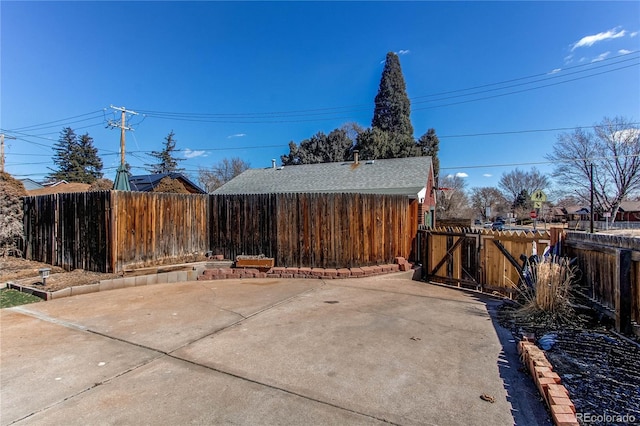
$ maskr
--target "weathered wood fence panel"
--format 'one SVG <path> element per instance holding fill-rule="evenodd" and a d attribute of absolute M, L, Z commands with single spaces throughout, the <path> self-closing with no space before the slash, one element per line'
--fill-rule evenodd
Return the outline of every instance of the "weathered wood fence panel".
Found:
<path fill-rule="evenodd" d="M 97 271 L 111 271 L 112 260 L 110 246 L 111 224 L 109 216 L 111 201 L 110 192 L 93 192 L 89 193 L 74 193 L 56 194 L 24 198 L 23 205 L 24 210 L 25 258 L 41 261 L 61 267 L 67 270 L 78 269 Z"/>
<path fill-rule="evenodd" d="M 581 272 L 581 286 L 586 295 L 605 309 L 605 312 L 615 319 L 617 330 L 627 333 L 633 332 L 640 335 L 640 282 L 640 239 L 636 238 L 599 234 L 591 234 L 569 231 L 566 236 L 565 243 L 569 255 L 576 258 L 578 267 Z"/>
<path fill-rule="evenodd" d="M 208 196 L 191 194 L 148 193 L 114 191 L 110 193 L 113 199 L 115 230 L 112 243 L 115 247 L 115 261 L 114 270 L 121 271 L 126 269 L 163 264 L 178 261 L 189 261 L 206 252 L 209 246 Z"/>
<path fill-rule="evenodd" d="M 364 194 L 314 194 L 289 193 L 285 194 L 210 195 L 210 245 L 214 253 L 233 259 L 239 255 L 264 255 L 275 259 L 276 266 L 299 266 L 332 268 L 361 266 L 392 262 L 396 256 L 409 257 L 414 236 L 409 225 L 408 199 L 404 196 Z"/>
<path fill-rule="evenodd" d="M 191 259 L 210 250 L 231 260 L 242 254 L 274 257 L 277 266 L 352 267 L 393 262 L 396 256 L 410 257 L 416 226 L 411 224 L 408 198 L 399 195 L 341 194 L 191 195 L 111 191 L 31 196 L 24 199 L 25 249 L 26 257 L 71 269 L 79 268 L 99 272 L 119 272 L 129 269 Z"/>
<path fill-rule="evenodd" d="M 494 231 L 458 228 L 432 229 L 418 231 L 424 279 L 485 291 L 495 291 L 501 294 L 510 296 L 515 292 L 521 275 L 520 255 L 531 256 L 535 248 L 540 255 L 550 243 L 550 234 L 546 231 L 529 232 L 519 231 Z"/>

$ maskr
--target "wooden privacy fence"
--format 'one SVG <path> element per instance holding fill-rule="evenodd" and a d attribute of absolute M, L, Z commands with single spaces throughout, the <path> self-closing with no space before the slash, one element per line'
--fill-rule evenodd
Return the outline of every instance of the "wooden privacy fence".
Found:
<path fill-rule="evenodd" d="M 195 254 L 206 252 L 208 241 L 208 204 L 206 195 L 194 195 L 106 191 L 99 192 L 66 193 L 24 198 L 24 252 L 27 259 L 41 261 L 68 269 L 81 269 L 99 272 L 119 272 L 128 268 L 155 265 L 182 259 L 188 259 Z"/>
<path fill-rule="evenodd" d="M 110 214 L 113 196 L 108 192 L 80 193 L 53 194 L 23 198 L 24 245 L 23 250 L 26 258 L 62 267 L 68 270 L 79 269 L 102 272 L 113 272 L 113 256 L 111 240 L 113 219 Z"/>
<path fill-rule="evenodd" d="M 120 272 L 127 269 L 191 259 L 210 250 L 233 260 L 239 254 L 273 256 L 277 266 L 352 267 L 394 262 L 396 256 L 409 257 L 417 226 L 410 219 L 413 211 L 406 196 L 363 194 L 278 194 L 256 195 L 192 195 L 110 191 L 95 192 L 58 194 L 24 198 L 25 256 L 29 259 L 41 261 L 68 269 L 82 269 L 99 272 Z"/>
<path fill-rule="evenodd" d="M 577 259 L 577 264 L 580 271 L 580 280 L 581 288 L 586 296 L 603 308 L 603 312 L 615 319 L 617 330 L 628 334 L 633 333 L 640 335 L 640 276 L 640 238 L 624 237 L 601 234 L 590 234 L 578 232 L 567 232 L 564 244 L 568 255 Z"/>
<path fill-rule="evenodd" d="M 534 246 L 537 253 L 542 254 L 545 248 L 550 245 L 550 233 L 546 231 L 527 232 L 523 231 L 507 231 L 503 232 L 483 230 L 474 230 L 467 228 L 434 229 L 418 230 L 419 257 L 423 266 L 423 278 L 432 281 L 484 291 L 495 292 L 511 297 L 515 292 L 522 273 L 521 255 L 529 257 L 534 253 Z"/>
<path fill-rule="evenodd" d="M 355 194 L 322 194 L 288 193 L 284 194 L 210 195 L 210 246 L 214 253 L 233 259 L 238 255 L 263 255 L 274 258 L 277 266 L 298 267 L 302 266 L 331 268 L 360 266 L 390 263 L 398 256 L 409 257 L 417 226 L 410 221 L 410 209 L 407 197 L 395 195 Z"/>

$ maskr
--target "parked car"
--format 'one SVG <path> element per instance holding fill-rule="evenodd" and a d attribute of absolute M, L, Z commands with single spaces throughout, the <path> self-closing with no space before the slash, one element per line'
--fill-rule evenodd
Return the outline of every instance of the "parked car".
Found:
<path fill-rule="evenodd" d="M 494 221 L 491 227 L 492 230 L 497 231 L 502 231 L 504 227 L 504 222 L 502 221 Z"/>

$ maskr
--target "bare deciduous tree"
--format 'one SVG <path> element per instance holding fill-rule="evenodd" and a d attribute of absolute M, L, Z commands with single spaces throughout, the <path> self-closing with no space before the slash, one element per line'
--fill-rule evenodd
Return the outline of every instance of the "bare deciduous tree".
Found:
<path fill-rule="evenodd" d="M 509 173 L 503 173 L 498 184 L 499 188 L 503 191 L 505 198 L 510 199 L 514 202 L 525 190 L 528 197 L 537 190 L 542 190 L 549 187 L 549 179 L 534 167 L 529 172 L 521 170 L 517 168 Z"/>
<path fill-rule="evenodd" d="M 476 187 L 471 189 L 471 208 L 473 209 L 473 213 L 483 218 L 483 220 L 489 220 L 493 216 L 504 213 L 508 210 L 508 204 L 502 193 L 497 188 L 489 187 Z M 490 215 L 487 215 L 487 208 L 490 208 L 491 212 Z"/>
<path fill-rule="evenodd" d="M 463 178 L 453 175 L 449 175 L 440 178 L 439 183 L 439 188 L 447 188 L 444 190 L 438 191 L 437 204 L 438 219 L 459 219 L 461 218 L 470 219 L 473 213 L 471 211 L 468 198 L 465 192 L 466 182 Z"/>
<path fill-rule="evenodd" d="M 593 163 L 594 198 L 598 209 L 610 212 L 614 221 L 621 201 L 634 192 L 640 190 L 640 130 L 630 121 L 624 118 L 617 117 L 613 119 L 605 118 L 589 132 L 579 128 L 570 133 L 560 134 L 551 154 L 546 158 L 557 163 L 554 174 L 566 190 L 586 201 L 590 198 L 591 167 Z"/>
<path fill-rule="evenodd" d="M 215 165 L 210 168 L 200 168 L 198 172 L 198 182 L 204 187 L 206 191 L 210 193 L 251 167 L 249 163 L 237 157 L 230 159 L 225 158 Z"/>

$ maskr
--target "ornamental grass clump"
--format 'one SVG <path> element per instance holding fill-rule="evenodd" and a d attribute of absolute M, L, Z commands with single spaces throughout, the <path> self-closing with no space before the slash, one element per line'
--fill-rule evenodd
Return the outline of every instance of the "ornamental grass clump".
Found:
<path fill-rule="evenodd" d="M 571 266 L 569 258 L 557 258 L 552 260 L 531 264 L 529 267 L 531 286 L 522 291 L 522 303 L 518 311 L 518 316 L 524 316 L 530 319 L 537 318 L 543 322 L 560 324 L 570 322 L 574 315 L 571 300 L 571 286 L 576 275 L 575 267 Z"/>

